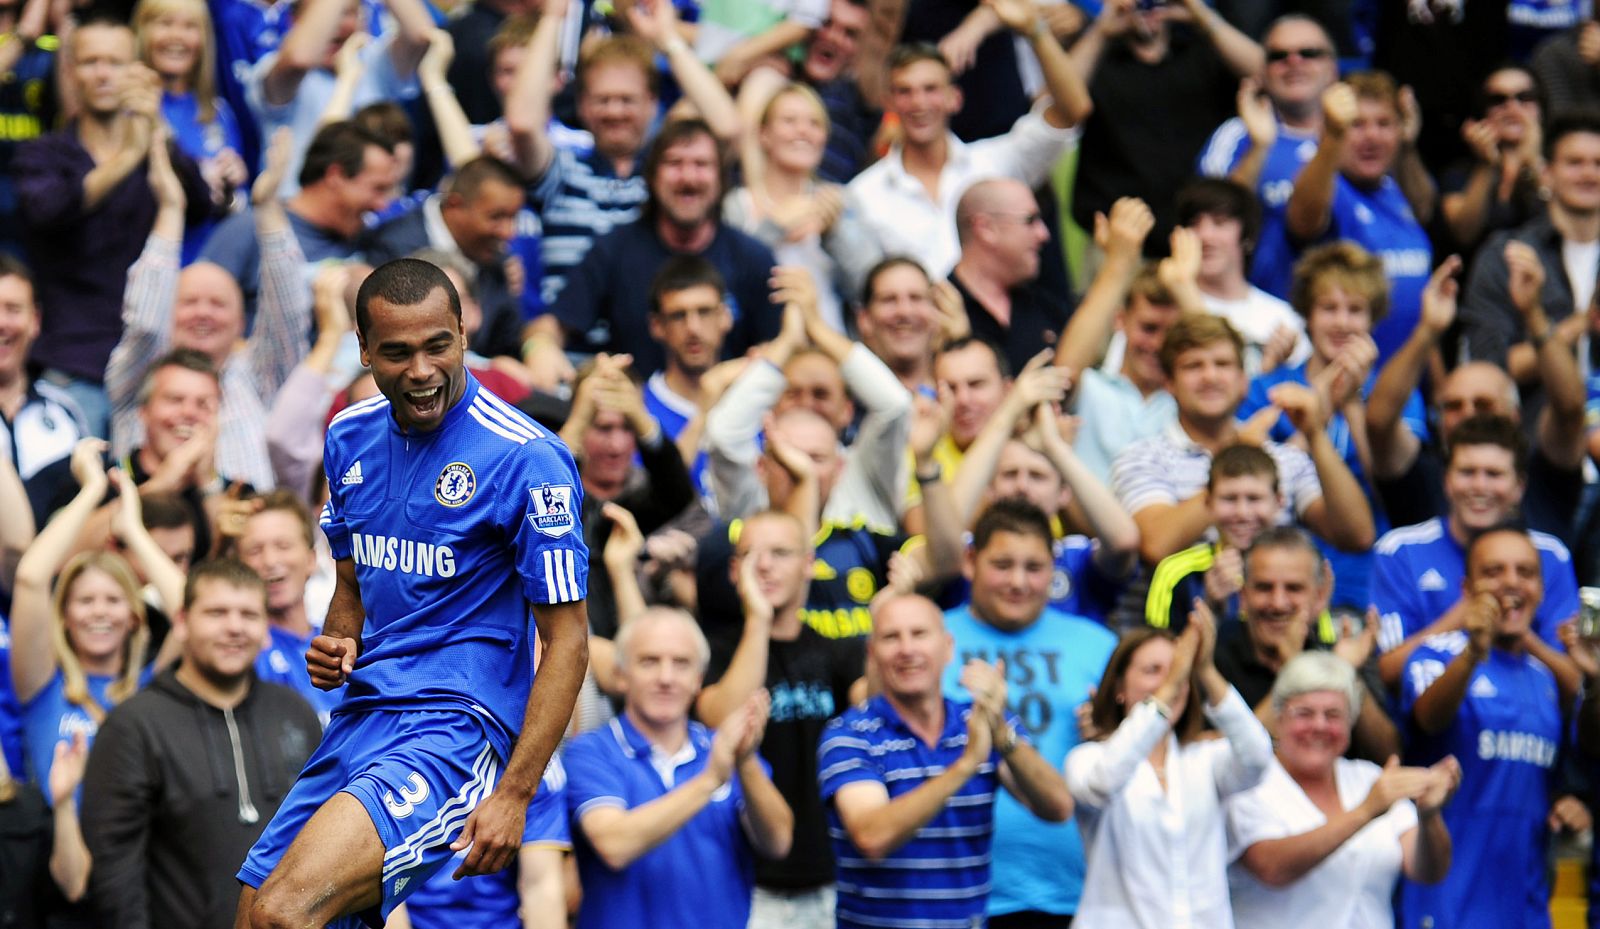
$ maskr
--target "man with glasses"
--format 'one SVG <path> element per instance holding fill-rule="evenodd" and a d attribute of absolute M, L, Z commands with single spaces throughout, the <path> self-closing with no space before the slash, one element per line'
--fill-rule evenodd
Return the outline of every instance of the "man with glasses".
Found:
<path fill-rule="evenodd" d="M 1020 372 L 1041 347 L 1053 346 L 1068 316 L 1068 303 L 1062 296 L 1048 292 L 1039 284 L 1040 250 L 1050 238 L 1033 193 L 1023 183 L 1005 178 L 977 182 L 959 200 L 956 212 L 957 233 L 962 252 L 948 279 L 961 295 L 974 336 L 1001 348 L 1011 369 Z"/>
<path fill-rule="evenodd" d="M 1475 117 L 1462 123 L 1462 136 L 1470 153 L 1460 164 L 1441 174 L 1441 211 L 1452 238 L 1463 251 L 1474 248 L 1491 232 L 1519 227 L 1544 211 L 1540 193 L 1545 165 L 1541 130 L 1543 109 L 1533 75 L 1524 68 L 1508 65 L 1488 74 L 1479 90 Z"/>

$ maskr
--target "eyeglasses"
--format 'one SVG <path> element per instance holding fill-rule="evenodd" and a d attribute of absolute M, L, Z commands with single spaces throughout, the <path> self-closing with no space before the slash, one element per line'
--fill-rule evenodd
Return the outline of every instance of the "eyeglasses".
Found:
<path fill-rule="evenodd" d="M 1501 106 L 1513 101 L 1524 104 L 1536 103 L 1538 98 L 1535 90 L 1529 89 L 1512 93 L 1494 92 L 1486 94 L 1486 102 L 1490 108 Z"/>
<path fill-rule="evenodd" d="M 1296 49 L 1268 49 L 1265 54 L 1267 63 L 1281 63 L 1293 56 L 1305 61 L 1315 61 L 1328 57 L 1332 54 L 1329 49 L 1318 47 L 1308 47 Z"/>
<path fill-rule="evenodd" d="M 1026 226 L 1030 226 L 1044 222 L 1041 212 L 1018 212 L 986 211 L 984 215 L 991 216 Z"/>

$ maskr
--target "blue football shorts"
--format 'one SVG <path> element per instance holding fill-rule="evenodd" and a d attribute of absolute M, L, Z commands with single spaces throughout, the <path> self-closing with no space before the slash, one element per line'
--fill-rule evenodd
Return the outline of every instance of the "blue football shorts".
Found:
<path fill-rule="evenodd" d="M 382 868 L 382 901 L 379 908 L 330 923 L 331 929 L 369 925 L 381 929 L 389 913 L 455 855 L 448 846 L 458 837 L 470 812 L 494 789 L 503 761 L 489 740 L 484 721 L 470 711 L 413 710 L 409 711 L 367 711 L 334 715 L 319 745 L 262 835 L 251 850 L 236 878 L 243 883 L 259 889 L 314 813 L 338 792 L 347 792 L 361 802 L 375 826 L 386 851 Z"/>

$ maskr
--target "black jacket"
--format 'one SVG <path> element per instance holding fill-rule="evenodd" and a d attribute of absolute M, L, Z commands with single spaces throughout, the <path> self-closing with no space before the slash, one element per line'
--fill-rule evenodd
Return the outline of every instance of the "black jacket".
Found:
<path fill-rule="evenodd" d="M 203 702 L 168 671 L 110 713 L 96 735 L 83 785 L 82 827 L 94 861 L 89 892 L 106 926 L 133 929 L 231 929 L 238 897 L 237 869 L 269 821 L 321 737 L 317 716 L 305 700 L 288 688 L 253 680 L 247 697 L 227 712 Z"/>

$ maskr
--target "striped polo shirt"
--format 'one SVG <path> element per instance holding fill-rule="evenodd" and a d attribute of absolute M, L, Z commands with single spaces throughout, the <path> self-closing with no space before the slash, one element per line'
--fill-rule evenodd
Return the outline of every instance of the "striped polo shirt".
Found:
<path fill-rule="evenodd" d="M 982 925 L 989 891 L 995 796 L 999 789 L 997 752 L 992 754 L 934 817 L 907 842 L 882 861 L 870 861 L 853 845 L 831 800 L 840 789 L 854 782 L 883 783 L 892 801 L 942 773 L 961 756 L 967 744 L 966 719 L 973 706 L 944 698 L 945 726 L 935 745 L 926 744 L 908 727 L 885 697 L 880 695 L 828 722 L 818 749 L 818 776 L 837 862 L 837 925 L 842 929 L 892 927 L 919 929 L 965 929 Z M 1022 734 L 1021 720 L 1007 712 L 1008 721 Z"/>
<path fill-rule="evenodd" d="M 648 194 L 645 179 L 637 173 L 619 178 L 608 158 L 594 151 L 574 152 L 559 146 L 546 173 L 529 189 L 529 200 L 543 222 L 542 254 L 544 270 L 542 296 L 545 306 L 552 306 L 565 284 L 567 273 L 583 261 L 595 239 L 637 219 Z"/>
<path fill-rule="evenodd" d="M 1175 419 L 1158 434 L 1127 446 L 1116 458 L 1111 473 L 1112 490 L 1127 512 L 1134 513 L 1153 504 L 1175 505 L 1205 490 L 1210 475 L 1211 453 L 1191 439 Z M 1323 494 L 1313 462 L 1304 450 L 1268 439 L 1261 447 L 1273 457 L 1278 470 L 1279 486 L 1287 505 L 1279 520 L 1283 524 L 1291 523 Z"/>

